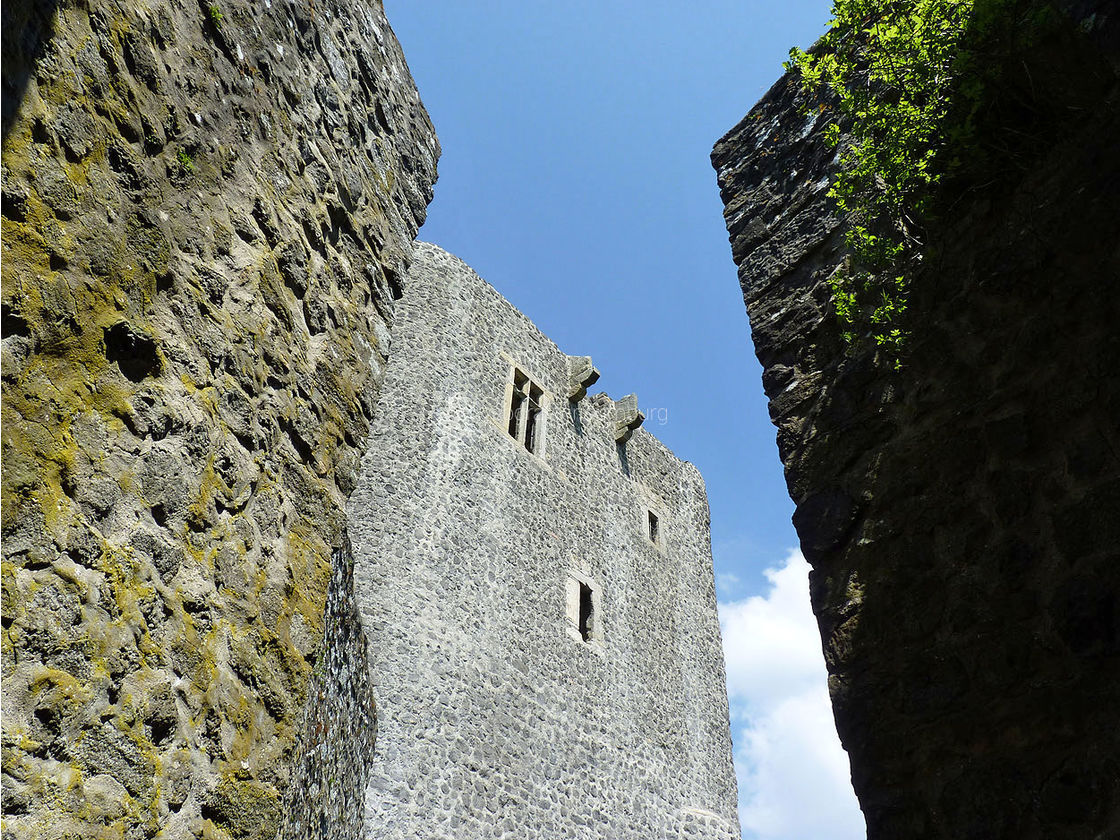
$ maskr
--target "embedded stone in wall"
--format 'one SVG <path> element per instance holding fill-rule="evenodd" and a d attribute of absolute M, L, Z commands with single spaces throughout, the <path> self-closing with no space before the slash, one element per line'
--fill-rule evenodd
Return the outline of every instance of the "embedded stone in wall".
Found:
<path fill-rule="evenodd" d="M 588 388 L 600 379 L 600 372 L 593 365 L 590 356 L 570 356 L 569 361 L 570 374 L 568 398 L 576 403 L 586 396 Z"/>

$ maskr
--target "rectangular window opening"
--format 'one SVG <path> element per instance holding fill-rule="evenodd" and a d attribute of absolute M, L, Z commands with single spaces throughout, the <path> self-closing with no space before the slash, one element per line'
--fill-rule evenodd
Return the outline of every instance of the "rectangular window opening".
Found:
<path fill-rule="evenodd" d="M 528 409 L 524 442 L 526 449 L 530 452 L 535 452 L 537 448 L 538 426 L 539 416 L 541 412 L 540 400 L 542 395 L 541 389 L 530 383 L 528 397 Z"/>
<path fill-rule="evenodd" d="M 527 397 L 527 389 L 528 379 L 520 370 L 514 369 L 513 392 L 510 405 L 508 432 L 510 436 L 519 439 L 520 435 L 520 424 L 523 405 Z"/>
<path fill-rule="evenodd" d="M 530 406 L 526 421 L 525 448 L 530 452 L 535 452 L 537 418 L 540 410 Z"/>
<path fill-rule="evenodd" d="M 519 429 L 520 417 L 522 405 L 524 401 L 524 395 L 515 390 L 511 401 L 508 431 L 511 437 L 517 438 Z"/>
<path fill-rule="evenodd" d="M 648 515 L 648 528 L 649 538 L 654 544 L 658 543 L 659 537 L 659 519 L 656 514 L 649 510 Z"/>
<path fill-rule="evenodd" d="M 541 447 L 542 432 L 543 390 L 535 384 L 520 370 L 515 367 L 513 375 L 513 388 L 510 401 L 507 431 L 510 436 L 522 443 L 529 452 L 539 454 Z"/>
<path fill-rule="evenodd" d="M 593 630 L 593 608 L 592 589 L 587 583 L 579 582 L 579 604 L 578 625 L 579 633 L 584 641 L 590 641 Z"/>
<path fill-rule="evenodd" d="M 565 618 L 565 634 L 571 638 L 586 644 L 589 649 L 600 654 L 603 650 L 605 624 L 603 622 L 601 591 L 598 585 L 583 572 L 571 568 L 567 577 L 564 590 Z"/>

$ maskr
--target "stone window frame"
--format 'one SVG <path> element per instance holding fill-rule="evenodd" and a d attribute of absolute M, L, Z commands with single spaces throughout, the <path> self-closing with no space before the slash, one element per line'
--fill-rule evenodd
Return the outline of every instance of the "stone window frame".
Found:
<path fill-rule="evenodd" d="M 565 607 L 564 624 L 566 634 L 582 647 L 601 655 L 605 652 L 605 625 L 603 619 L 603 589 L 599 582 L 586 572 L 574 567 L 569 567 L 566 572 L 564 583 L 564 603 Z M 580 630 L 580 591 L 581 585 L 589 588 L 592 602 L 592 619 L 589 638 L 585 639 Z"/>
<path fill-rule="evenodd" d="M 551 395 L 531 369 L 504 352 L 502 356 L 507 363 L 501 419 L 499 425 L 506 439 L 517 445 L 518 449 L 536 457 L 542 461 L 546 460 L 546 449 L 549 423 L 548 418 L 551 401 Z M 509 429 L 518 375 L 524 378 L 532 390 L 536 391 L 536 421 L 533 427 L 533 449 L 528 448 L 525 444 L 525 439 L 531 412 L 522 410 L 519 415 L 517 433 L 511 435 Z"/>
<path fill-rule="evenodd" d="M 655 499 L 655 495 L 647 490 L 639 493 L 638 527 L 644 544 L 664 553 L 666 549 L 666 540 L 670 518 L 660 499 Z M 651 514 L 657 518 L 657 536 L 656 540 L 650 538 L 649 527 Z"/>

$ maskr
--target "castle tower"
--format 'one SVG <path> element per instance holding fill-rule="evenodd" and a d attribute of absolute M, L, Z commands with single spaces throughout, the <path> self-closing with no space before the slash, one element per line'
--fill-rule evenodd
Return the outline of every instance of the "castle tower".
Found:
<path fill-rule="evenodd" d="M 394 840 L 513 838 L 528 840 L 687 838 L 726 840 L 739 837 L 724 671 L 715 601 L 705 486 L 695 466 L 676 458 L 643 428 L 636 400 L 585 394 L 598 374 L 587 357 L 568 357 L 463 262 L 434 246 L 420 243 L 404 298 L 397 302 L 392 350 L 359 485 L 349 502 L 357 601 L 367 636 L 378 707 L 376 755 L 366 794 L 366 836 Z"/>

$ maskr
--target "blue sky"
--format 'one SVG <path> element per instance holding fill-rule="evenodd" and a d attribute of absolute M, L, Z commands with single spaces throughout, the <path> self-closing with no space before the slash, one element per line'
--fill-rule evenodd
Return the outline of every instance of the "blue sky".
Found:
<path fill-rule="evenodd" d="M 829 0 L 704 0 L 689 4 L 656 0 L 571 0 L 562 4 L 516 0 L 386 0 L 386 8 L 444 148 L 435 198 L 420 237 L 459 255 L 569 353 L 591 355 L 603 375 L 597 388 L 617 397 L 636 391 L 649 429 L 680 456 L 696 463 L 707 481 L 712 516 L 712 535 L 728 662 L 745 835 L 748 840 L 849 840 L 863 835 L 849 790 L 821 791 L 815 803 L 798 799 L 792 777 L 804 781 L 805 794 L 818 785 L 836 785 L 837 761 L 846 761 L 834 740 L 814 751 L 785 734 L 823 729 L 827 741 L 832 723 L 823 693 L 823 665 L 802 585 L 807 567 L 796 553 L 788 499 L 723 220 L 720 198 L 708 157 L 713 143 L 743 116 L 779 75 L 790 46 L 808 46 L 825 30 Z M 782 649 L 792 640 L 801 647 L 799 679 L 767 671 L 782 664 L 747 654 L 753 649 Z M 787 687 L 788 698 L 752 687 L 766 682 Z M 830 822 L 805 822 L 809 812 L 833 815 Z"/>

